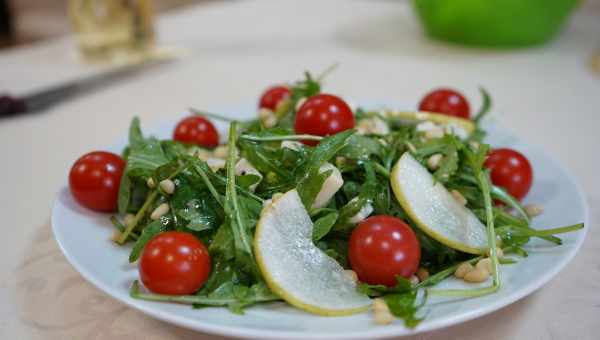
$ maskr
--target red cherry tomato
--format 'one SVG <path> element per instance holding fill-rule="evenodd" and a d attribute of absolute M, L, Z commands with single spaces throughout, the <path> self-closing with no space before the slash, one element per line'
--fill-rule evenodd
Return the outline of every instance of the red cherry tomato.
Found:
<path fill-rule="evenodd" d="M 376 215 L 368 218 L 359 224 L 352 232 L 349 243 L 349 260 L 352 268 L 357 274 L 361 281 L 371 284 L 382 284 L 388 286 L 393 286 L 397 283 L 395 276 L 399 275 L 406 278 L 412 276 L 418 269 L 420 258 L 420 245 L 413 230 L 402 220 L 392 216 L 384 215 Z"/>
<path fill-rule="evenodd" d="M 173 139 L 180 142 L 191 144 L 195 144 L 204 147 L 216 147 L 219 143 L 219 135 L 214 125 L 208 120 L 199 116 L 191 116 L 186 118 L 185 118 L 178 123 L 174 131 Z"/>
<path fill-rule="evenodd" d="M 291 93 L 290 89 L 285 86 L 274 86 L 267 89 L 262 95 L 259 102 L 259 108 L 265 108 L 274 111 L 276 110 L 278 104 L 282 101 L 290 97 Z"/>
<path fill-rule="evenodd" d="M 82 205 L 93 210 L 105 212 L 111 212 L 116 210 L 117 204 L 119 187 L 125 164 L 124 160 L 119 156 L 113 153 L 101 151 L 95 151 L 84 155 L 77 160 L 71 168 L 69 175 L 69 187 L 72 194 L 77 201 Z"/>
<path fill-rule="evenodd" d="M 470 118 L 470 107 L 465 97 L 458 92 L 451 89 L 447 89 L 441 88 L 442 89 L 437 89 L 427 94 L 422 100 L 419 106 L 419 110 L 422 111 L 433 112 L 468 119 Z"/>
<path fill-rule="evenodd" d="M 319 94 L 309 98 L 304 102 L 296 113 L 295 124 L 295 132 L 298 134 L 309 134 L 321 136 L 325 136 L 332 135 L 345 130 L 352 129 L 355 123 L 352 111 L 346 102 L 340 98 L 336 96 L 328 94 Z M 316 142 L 304 141 L 306 145 L 313 145 L 317 144 Z"/>
<path fill-rule="evenodd" d="M 498 186 L 503 188 L 514 197 L 520 200 L 525 197 L 531 188 L 533 177 L 533 170 L 527 158 L 522 154 L 515 150 L 507 148 L 500 148 L 492 151 L 486 160 L 485 167 L 490 169 L 491 173 L 490 176 L 493 183 Z"/>
<path fill-rule="evenodd" d="M 157 235 L 146 244 L 140 258 L 139 267 L 140 278 L 145 287 L 155 293 L 173 295 L 189 295 L 197 291 L 207 281 L 211 268 L 210 256 L 204 244 L 191 234 L 183 232 L 169 231 Z"/>

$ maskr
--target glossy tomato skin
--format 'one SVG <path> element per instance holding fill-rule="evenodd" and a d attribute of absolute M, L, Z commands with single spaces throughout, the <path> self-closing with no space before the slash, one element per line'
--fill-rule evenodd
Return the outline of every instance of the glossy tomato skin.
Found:
<path fill-rule="evenodd" d="M 219 135 L 214 125 L 208 120 L 199 116 L 191 116 L 185 118 L 178 123 L 173 134 L 173 139 L 180 142 L 197 145 L 203 147 L 208 147 L 210 148 L 218 146 L 219 142 Z"/>
<path fill-rule="evenodd" d="M 427 94 L 420 103 L 419 108 L 420 111 L 424 111 L 438 113 L 468 119 L 470 118 L 470 108 L 467 100 L 462 94 L 454 90 L 445 88 L 437 89 Z"/>
<path fill-rule="evenodd" d="M 259 102 L 259 108 L 265 108 L 274 111 L 276 110 L 278 104 L 284 100 L 290 97 L 291 93 L 290 89 L 286 86 L 274 86 L 267 89 L 261 96 Z"/>
<path fill-rule="evenodd" d="M 352 232 L 349 243 L 349 260 L 352 268 L 357 274 L 360 281 L 372 284 L 382 284 L 388 286 L 394 286 L 397 282 L 395 277 L 399 275 L 405 278 L 409 278 L 417 271 L 420 260 L 420 245 L 413 230 L 402 220 L 392 216 L 384 215 L 376 215 L 368 218 L 359 224 Z"/>
<path fill-rule="evenodd" d="M 79 158 L 72 166 L 69 173 L 69 188 L 74 198 L 82 205 L 93 210 L 103 212 L 114 212 L 117 208 L 118 194 L 120 182 L 125 165 L 124 160 L 119 156 L 111 152 L 99 151 L 95 151 L 86 154 Z"/>
<path fill-rule="evenodd" d="M 145 287 L 155 293 L 173 295 L 189 295 L 197 291 L 207 281 L 211 268 L 210 256 L 204 244 L 191 234 L 177 231 L 169 231 L 157 235 L 146 244 L 139 261 L 139 270 L 140 278 Z"/>
<path fill-rule="evenodd" d="M 298 134 L 308 134 L 322 136 L 327 136 L 335 134 L 345 130 L 354 128 L 355 123 L 353 114 L 351 109 L 345 101 L 336 96 L 328 94 L 318 94 L 307 99 L 297 111 L 295 121 L 295 132 Z M 316 142 L 304 141 L 305 144 L 312 145 L 318 144 Z"/>
<path fill-rule="evenodd" d="M 490 176 L 493 183 L 498 186 L 503 188 L 514 197 L 521 200 L 527 195 L 531 187 L 533 179 L 533 171 L 531 165 L 526 157 L 518 151 L 507 148 L 500 148 L 490 152 L 484 166 L 490 169 Z"/>

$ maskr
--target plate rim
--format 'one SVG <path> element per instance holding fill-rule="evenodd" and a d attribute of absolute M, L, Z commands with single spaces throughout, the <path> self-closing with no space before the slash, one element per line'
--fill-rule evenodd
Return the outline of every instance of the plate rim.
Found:
<path fill-rule="evenodd" d="M 508 294 L 505 298 L 486 305 L 481 308 L 455 316 L 451 316 L 423 324 L 414 329 L 408 329 L 403 324 L 391 325 L 370 330 L 333 333 L 323 333 L 250 328 L 246 327 L 217 325 L 210 322 L 198 319 L 194 320 L 171 313 L 167 313 L 156 308 L 139 303 L 132 298 L 123 299 L 115 293 L 114 288 L 96 278 L 74 257 L 66 249 L 61 241 L 57 227 L 57 211 L 61 205 L 59 196 L 55 199 L 52 209 L 51 224 L 53 236 L 66 259 L 83 278 L 95 287 L 115 300 L 156 319 L 192 330 L 211 334 L 239 338 L 284 339 L 305 339 L 309 336 L 314 339 L 352 339 L 402 337 L 420 334 L 460 324 L 497 311 L 527 296 L 544 286 L 570 263 L 579 252 L 587 236 L 590 225 L 590 209 L 587 196 L 578 178 L 572 173 L 570 169 L 543 148 L 518 136 L 495 120 L 487 123 L 488 127 L 492 127 L 519 141 L 554 164 L 575 187 L 575 192 L 582 203 L 584 222 L 585 226 L 573 246 L 573 251 L 569 253 L 537 279 L 523 288 Z M 61 188 L 69 187 L 64 182 Z M 124 140 L 120 137 L 117 141 Z"/>

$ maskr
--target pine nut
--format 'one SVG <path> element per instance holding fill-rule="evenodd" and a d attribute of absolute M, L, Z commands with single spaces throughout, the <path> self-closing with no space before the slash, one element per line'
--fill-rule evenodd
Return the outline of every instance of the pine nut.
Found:
<path fill-rule="evenodd" d="M 155 188 L 156 185 L 152 177 L 149 177 L 146 182 L 147 186 L 152 189 Z"/>
<path fill-rule="evenodd" d="M 275 113 L 271 110 L 266 108 L 263 108 L 259 110 L 258 115 L 261 120 L 263 120 L 274 114 Z"/>
<path fill-rule="evenodd" d="M 263 123 L 266 128 L 270 128 L 275 126 L 276 125 L 278 121 L 276 116 L 273 115 L 268 117 L 263 120 Z"/>
<path fill-rule="evenodd" d="M 135 215 L 133 214 L 126 214 L 124 218 L 123 222 L 126 227 L 130 226 L 134 222 L 135 218 Z"/>
<path fill-rule="evenodd" d="M 498 258 L 500 258 L 504 257 L 504 255 L 503 251 L 500 247 L 496 247 L 496 253 Z M 489 249 L 486 252 L 486 256 L 490 257 L 491 255 L 491 253 Z"/>
<path fill-rule="evenodd" d="M 492 273 L 492 263 L 490 258 L 485 258 L 480 260 L 479 260 L 475 266 L 476 270 L 483 270 L 490 274 Z"/>
<path fill-rule="evenodd" d="M 429 276 L 429 272 L 424 268 L 421 267 L 417 270 L 416 275 L 421 283 L 422 281 L 426 280 Z"/>
<path fill-rule="evenodd" d="M 419 283 L 419 279 L 416 275 L 412 275 L 409 279 L 410 283 L 413 285 L 417 285 Z"/>
<path fill-rule="evenodd" d="M 480 143 L 475 141 L 471 141 L 470 140 L 469 145 L 474 151 L 477 151 L 479 149 L 480 145 Z"/>
<path fill-rule="evenodd" d="M 374 298 L 372 302 L 372 309 L 375 310 L 384 311 L 388 311 L 389 309 L 385 301 L 381 298 Z"/>
<path fill-rule="evenodd" d="M 543 213 L 544 209 L 543 206 L 536 204 L 528 204 L 524 206 L 524 209 L 529 217 L 534 217 L 538 216 Z"/>
<path fill-rule="evenodd" d="M 486 281 L 490 274 L 486 271 L 481 269 L 475 269 L 465 274 L 464 278 L 463 278 L 465 282 L 476 283 L 482 282 Z"/>
<path fill-rule="evenodd" d="M 117 230 L 118 231 L 115 231 L 111 237 L 111 240 L 115 242 L 116 243 L 118 243 L 118 241 L 121 237 L 121 232 Z"/>
<path fill-rule="evenodd" d="M 382 325 L 389 324 L 394 321 L 394 317 L 391 313 L 385 301 L 381 298 L 377 298 L 373 300 L 372 308 L 374 315 L 374 323 Z"/>
<path fill-rule="evenodd" d="M 168 213 L 170 209 L 168 204 L 166 203 L 162 203 L 152 212 L 150 217 L 151 217 L 152 220 L 157 220 L 164 215 Z"/>
<path fill-rule="evenodd" d="M 395 319 L 393 315 L 389 312 L 374 312 L 374 322 L 379 325 L 386 325 L 391 324 L 394 320 Z"/>
<path fill-rule="evenodd" d="M 427 161 L 427 165 L 430 170 L 434 170 L 438 169 L 443 158 L 443 155 L 439 153 L 438 153 L 429 157 Z"/>
<path fill-rule="evenodd" d="M 347 275 L 354 283 L 358 283 L 358 277 L 356 273 L 352 270 L 344 270 L 345 275 Z"/>
<path fill-rule="evenodd" d="M 467 200 L 465 198 L 460 192 L 456 190 L 452 190 L 451 193 L 454 198 L 460 205 L 464 206 L 467 204 Z"/>
<path fill-rule="evenodd" d="M 175 189 L 175 184 L 172 180 L 168 179 L 164 179 L 166 180 L 162 180 L 159 184 L 160 188 L 166 193 L 170 195 L 174 193 Z"/>
<path fill-rule="evenodd" d="M 440 138 L 444 136 L 444 131 L 442 128 L 436 127 L 435 128 L 425 131 L 425 138 L 427 139 Z"/>
<path fill-rule="evenodd" d="M 474 267 L 468 262 L 462 262 L 457 268 L 454 274 L 455 278 L 459 278 L 463 279 L 466 274 L 474 269 Z"/>
<path fill-rule="evenodd" d="M 227 158 L 228 154 L 228 146 L 224 145 L 221 145 L 214 149 L 213 154 L 213 156 L 219 158 L 223 159 Z"/>

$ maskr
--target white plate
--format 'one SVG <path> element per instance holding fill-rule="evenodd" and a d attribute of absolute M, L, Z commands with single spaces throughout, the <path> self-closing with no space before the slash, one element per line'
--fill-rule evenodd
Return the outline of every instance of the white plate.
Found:
<path fill-rule="evenodd" d="M 107 215 L 91 212 L 75 203 L 66 186 L 60 192 L 53 209 L 52 224 L 54 235 L 61 249 L 71 264 L 90 282 L 109 295 L 142 312 L 162 320 L 199 331 L 237 337 L 267 338 L 358 339 L 409 335 L 449 326 L 487 314 L 512 303 L 538 289 L 556 275 L 573 257 L 583 242 L 587 229 L 561 236 L 565 242 L 560 247 L 535 239 L 527 246 L 530 256 L 513 265 L 501 266 L 502 287 L 498 293 L 481 298 L 449 301 L 430 300 L 426 306 L 427 318 L 415 329 L 407 329 L 400 320 L 389 326 L 375 326 L 369 313 L 345 317 L 324 317 L 308 314 L 282 303 L 271 303 L 249 308 L 244 315 L 234 315 L 224 308 L 194 309 L 186 305 L 152 302 L 133 299 L 128 295 L 130 283 L 138 277 L 137 267 L 128 263 L 129 247 L 118 247 L 110 240 L 113 230 Z M 582 222 L 588 223 L 588 207 L 578 181 L 549 155 L 538 148 L 529 145 L 502 129 L 493 127 L 488 128 L 489 136 L 487 141 L 494 146 L 505 146 L 517 149 L 526 154 L 533 166 L 535 174 L 533 187 L 526 200 L 545 206 L 545 213 L 534 220 L 534 226 L 541 228 L 555 227 Z M 143 130 L 165 138 L 169 136 L 178 117 L 154 130 Z M 464 283 L 450 277 L 438 287 L 465 287 Z M 113 151 L 119 152 L 124 143 L 124 139 Z"/>

